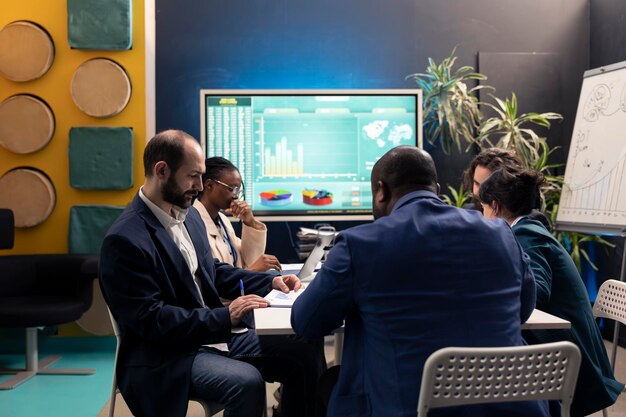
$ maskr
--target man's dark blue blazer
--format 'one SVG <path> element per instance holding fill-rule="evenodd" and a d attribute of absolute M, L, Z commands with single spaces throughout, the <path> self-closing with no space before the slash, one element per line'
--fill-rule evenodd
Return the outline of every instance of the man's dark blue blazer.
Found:
<path fill-rule="evenodd" d="M 374 222 L 341 232 L 324 265 L 307 289 L 296 301 L 292 311 L 292 324 L 297 334 L 307 336 L 325 335 L 345 323 L 345 338 L 340 375 L 330 400 L 328 417 L 372 416 L 381 417 L 415 417 L 423 365 L 428 356 L 437 349 L 448 346 L 522 346 L 521 323 L 529 317 L 535 305 L 535 285 L 528 264 L 508 225 L 502 220 L 485 220 L 480 213 L 447 206 L 433 193 L 426 191 L 408 193 L 396 203 L 391 214 Z M 433 410 L 428 416 L 547 416 L 547 403 L 524 402 Z"/>
<path fill-rule="evenodd" d="M 118 359 L 117 374 L 119 388 L 134 416 L 184 416 L 188 404 L 191 368 L 195 353 L 201 345 L 228 342 L 231 336 L 230 313 L 220 300 L 220 296 L 234 300 L 240 293 L 239 280 L 243 280 L 247 293 L 265 295 L 271 288 L 272 275 L 245 271 L 213 260 L 207 239 L 205 227 L 198 212 L 191 206 L 184 223 L 193 242 L 198 260 L 197 276 L 200 281 L 204 303 L 209 307 L 204 309 L 191 273 L 180 251 L 161 224 L 137 194 L 131 203 L 110 228 L 102 244 L 99 279 L 104 297 L 120 327 L 122 338 Z"/>

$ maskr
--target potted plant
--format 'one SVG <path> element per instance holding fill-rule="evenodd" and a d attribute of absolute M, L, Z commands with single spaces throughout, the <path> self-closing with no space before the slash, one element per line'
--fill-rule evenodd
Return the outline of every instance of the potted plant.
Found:
<path fill-rule="evenodd" d="M 512 93 L 512 97 L 502 100 L 497 97 L 490 95 L 495 101 L 496 105 L 486 102 L 482 104 L 494 110 L 496 115 L 483 121 L 478 128 L 478 134 L 475 140 L 481 149 L 495 147 L 514 151 L 529 167 L 533 167 L 536 161 L 540 159 L 540 152 L 545 143 L 545 138 L 540 137 L 529 125 L 535 125 L 550 128 L 550 120 L 562 120 L 562 115 L 555 113 L 525 113 L 518 116 L 518 107 L 516 94 Z M 546 157 L 552 152 L 547 152 Z"/>
<path fill-rule="evenodd" d="M 455 47 L 450 55 L 438 64 L 431 58 L 428 59 L 428 65 L 425 73 L 414 73 L 405 78 L 415 80 L 417 85 L 423 92 L 423 101 L 424 111 L 423 126 L 425 138 L 432 145 L 439 143 L 445 153 L 449 154 L 453 144 L 461 151 L 461 142 L 472 144 L 475 130 L 478 126 L 482 118 L 476 93 L 480 89 L 491 87 L 480 85 L 469 88 L 468 83 L 486 80 L 485 76 L 476 72 L 469 66 L 463 66 L 457 69 L 453 68 L 457 59 Z"/>
<path fill-rule="evenodd" d="M 556 148 L 550 149 L 544 137 L 540 137 L 532 128 L 537 126 L 546 128 L 550 127 L 551 120 L 561 120 L 562 116 L 556 113 L 525 113 L 518 116 L 518 103 L 515 93 L 509 98 L 503 100 L 490 94 L 495 103 L 480 102 L 476 93 L 481 89 L 494 89 L 484 84 L 469 89 L 466 82 L 475 80 L 484 81 L 488 77 L 473 71 L 473 67 L 463 66 L 457 70 L 453 69 L 456 59 L 455 50 L 439 64 L 429 57 L 426 72 L 413 74 L 406 77 L 413 79 L 424 92 L 424 134 L 428 142 L 432 144 L 440 143 L 444 152 L 448 155 L 453 144 L 460 150 L 462 142 L 467 143 L 466 152 L 474 145 L 480 150 L 490 147 L 498 147 L 515 152 L 527 167 L 542 172 L 546 179 L 546 185 L 542 190 L 542 209 L 555 224 L 559 200 L 564 181 L 562 175 L 554 175 L 553 170 L 562 164 L 549 164 L 549 157 Z M 582 258 L 586 259 L 592 268 L 598 270 L 581 244 L 595 241 L 606 248 L 615 246 L 599 236 L 552 230 L 553 234 L 569 252 L 580 271 Z M 450 195 L 441 196 L 446 203 L 462 208 L 471 198 L 471 190 L 465 190 L 462 183 L 458 190 L 448 185 Z M 478 107 L 482 105 L 487 106 L 496 114 L 486 119 Z"/>

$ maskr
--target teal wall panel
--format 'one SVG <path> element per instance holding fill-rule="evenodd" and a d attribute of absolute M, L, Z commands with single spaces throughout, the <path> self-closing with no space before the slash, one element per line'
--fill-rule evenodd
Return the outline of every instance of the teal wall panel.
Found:
<path fill-rule="evenodd" d="M 132 0 L 67 0 L 68 16 L 68 41 L 70 46 L 75 49 L 104 50 L 127 50 L 132 48 Z"/>
<path fill-rule="evenodd" d="M 70 185 L 75 188 L 82 189 L 127 189 L 133 187 L 133 132 L 131 128 L 121 127 L 72 127 L 69 133 L 69 155 Z"/>
<path fill-rule="evenodd" d="M 102 243 L 107 231 L 112 224 L 123 211 L 124 207 L 97 205 L 80 205 L 71 207 L 70 215 L 69 236 L 69 253 L 99 253 Z"/>

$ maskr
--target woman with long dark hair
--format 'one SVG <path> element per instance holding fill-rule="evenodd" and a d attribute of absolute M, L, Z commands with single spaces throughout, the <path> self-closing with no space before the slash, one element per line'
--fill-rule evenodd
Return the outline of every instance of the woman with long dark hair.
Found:
<path fill-rule="evenodd" d="M 571 411 L 572 417 L 585 416 L 612 405 L 616 401 L 624 386 L 615 380 L 598 327 L 593 316 L 586 288 L 570 255 L 541 223 L 528 217 L 531 211 L 538 206 L 540 195 L 540 188 L 544 181 L 543 176 L 537 172 L 516 167 L 503 167 L 493 172 L 481 185 L 478 194 L 486 218 L 501 218 L 509 223 L 516 238 L 531 260 L 531 267 L 536 280 L 537 308 L 571 322 L 571 329 L 563 330 L 531 330 L 524 332 L 524 337 L 529 344 L 546 343 L 565 340 L 575 343 L 581 351 L 582 361 Z"/>

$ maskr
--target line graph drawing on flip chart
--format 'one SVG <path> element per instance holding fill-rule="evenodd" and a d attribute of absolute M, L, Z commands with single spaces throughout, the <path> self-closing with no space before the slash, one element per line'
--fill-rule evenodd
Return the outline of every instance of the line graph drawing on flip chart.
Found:
<path fill-rule="evenodd" d="M 574 126 L 574 130 L 565 171 L 565 184 L 562 191 L 557 218 L 557 228 L 564 230 L 578 231 L 590 233 L 615 233 L 624 234 L 626 230 L 626 61 L 613 65 L 592 70 L 585 72 Z"/>

